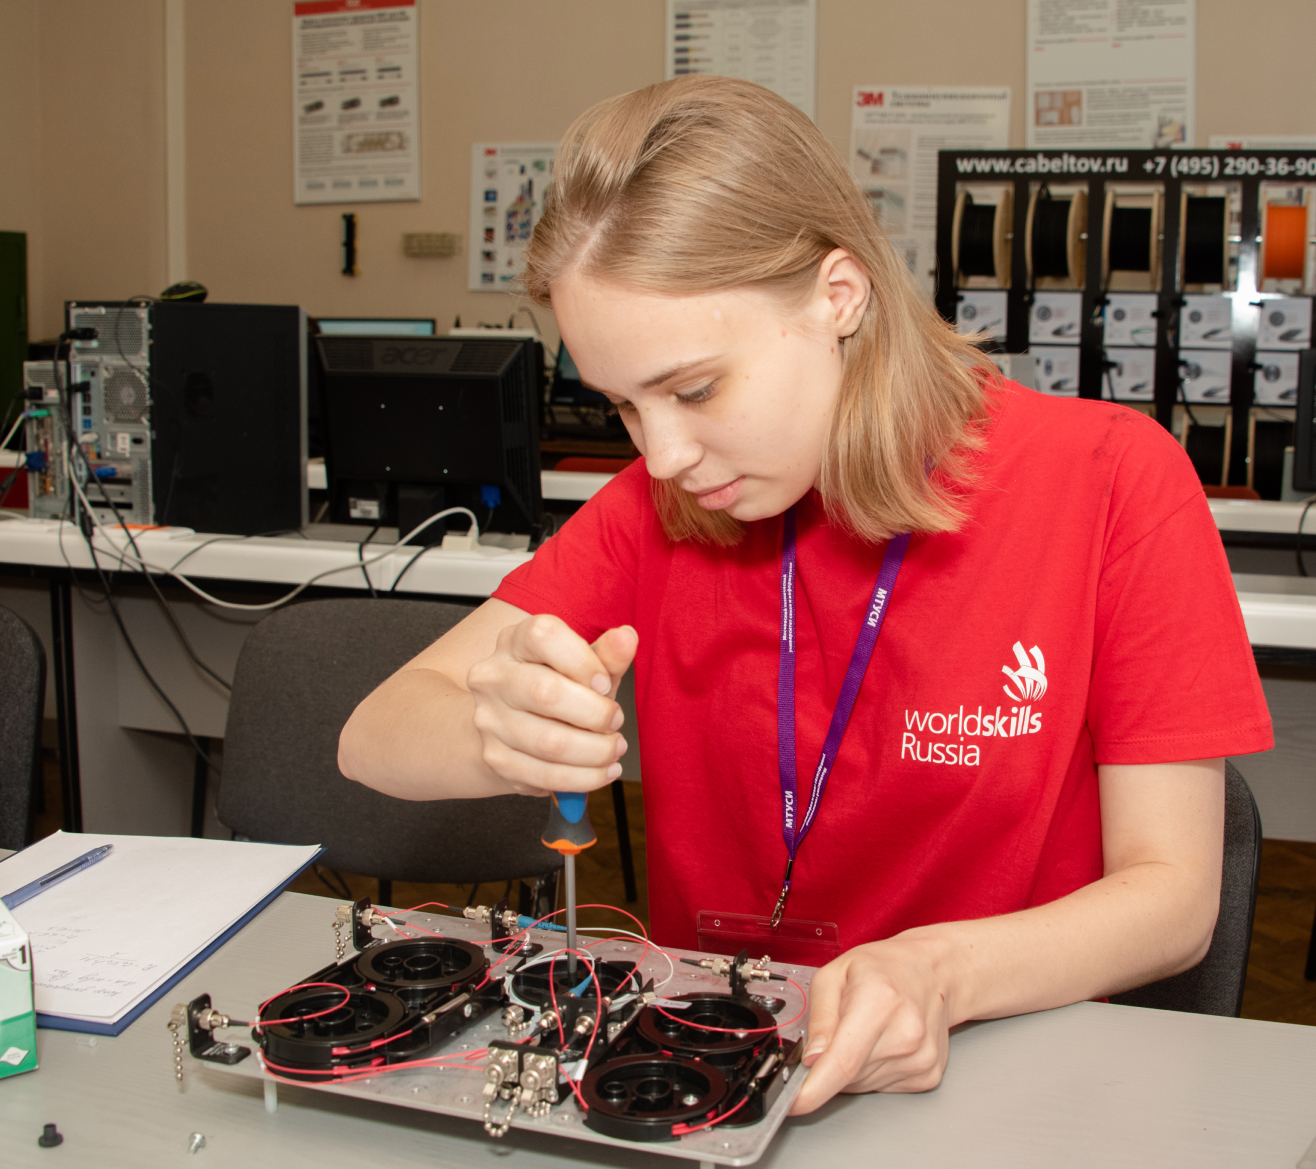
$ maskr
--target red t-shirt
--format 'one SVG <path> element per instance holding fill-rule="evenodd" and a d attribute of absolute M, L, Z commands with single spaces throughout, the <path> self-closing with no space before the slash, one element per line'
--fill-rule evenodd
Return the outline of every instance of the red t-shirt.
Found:
<path fill-rule="evenodd" d="M 787 915 L 838 924 L 842 949 L 922 924 L 997 915 L 1052 901 L 1103 876 L 1096 765 L 1170 762 L 1258 752 L 1272 746 L 1270 722 L 1221 542 L 1189 459 L 1165 430 L 1140 413 L 1106 402 L 1050 398 L 1010 383 L 994 392 L 977 484 L 966 495 L 967 520 L 957 533 L 913 537 L 817 818 L 799 850 Z M 696 949 L 695 916 L 701 910 L 767 915 L 780 891 L 786 857 L 777 761 L 777 694 L 782 517 L 750 523 L 740 544 L 727 548 L 664 537 L 642 461 L 613 479 L 493 595 L 530 613 L 555 613 L 589 641 L 610 627 L 631 623 L 640 634 L 635 670 L 654 937 L 662 944 Z M 827 521 L 816 493 L 797 504 L 797 774 L 804 803 L 885 548 L 861 542 Z"/>

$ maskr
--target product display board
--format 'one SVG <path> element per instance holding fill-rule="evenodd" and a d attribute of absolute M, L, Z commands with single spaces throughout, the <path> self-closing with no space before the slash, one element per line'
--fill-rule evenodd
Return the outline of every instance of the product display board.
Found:
<path fill-rule="evenodd" d="M 1150 4 L 1134 0 L 1027 0 L 1027 90 L 1026 145 L 1031 148 L 1097 147 L 1164 148 L 1194 143 L 1196 24 L 1195 0 L 1169 0 Z"/>
<path fill-rule="evenodd" d="M 477 143 L 472 146 L 471 193 L 468 250 L 468 286 L 471 291 L 505 290 L 519 278 L 526 250 L 543 208 L 544 191 L 551 176 L 556 143 L 514 144 Z"/>
<path fill-rule="evenodd" d="M 938 151 L 951 148 L 970 149 L 1006 148 L 1009 140 L 1010 89 L 999 87 L 922 87 L 866 85 L 854 88 L 851 109 L 850 168 L 884 230 L 903 254 L 922 285 L 931 294 L 935 281 L 935 242 Z"/>
<path fill-rule="evenodd" d="M 810 119 L 815 117 L 817 0 L 667 0 L 665 79 L 691 74 L 717 74 L 751 81 L 768 88 L 801 109 Z"/>
<path fill-rule="evenodd" d="M 293 102 L 295 168 L 295 204 L 413 200 L 420 199 L 420 163 L 417 6 L 415 0 L 301 0 L 293 6 Z"/>
<path fill-rule="evenodd" d="M 1316 270 L 1316 147 L 1306 150 L 1118 151 L 940 151 L 936 217 L 937 307 L 963 334 L 978 333 L 992 349 L 1036 357 L 1038 388 L 1045 393 L 1148 404 L 1185 445 L 1206 482 L 1252 484 L 1265 450 L 1291 444 L 1302 351 L 1311 349 Z"/>

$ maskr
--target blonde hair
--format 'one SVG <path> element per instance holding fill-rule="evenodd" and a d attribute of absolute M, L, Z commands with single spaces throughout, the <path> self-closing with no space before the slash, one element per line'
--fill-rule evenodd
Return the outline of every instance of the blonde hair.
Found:
<path fill-rule="evenodd" d="M 684 296 L 756 285 L 800 298 L 814 286 L 822 260 L 835 248 L 845 248 L 870 279 L 873 288 L 858 330 L 843 344 L 843 379 L 824 454 L 820 490 L 828 515 L 863 539 L 878 541 L 903 530 L 931 533 L 956 529 L 963 518 L 956 499 L 971 476 L 965 457 L 979 445 L 986 383 L 997 375 L 978 349 L 944 322 L 914 283 L 907 266 L 885 236 L 840 156 L 803 113 L 768 90 L 743 80 L 694 75 L 648 87 L 598 103 L 573 122 L 560 144 L 543 212 L 528 249 L 524 286 L 533 301 L 549 307 L 552 284 L 571 269 L 642 292 Z M 653 480 L 655 502 L 668 536 L 734 544 L 744 529 L 724 512 L 707 512 L 673 482 Z"/>

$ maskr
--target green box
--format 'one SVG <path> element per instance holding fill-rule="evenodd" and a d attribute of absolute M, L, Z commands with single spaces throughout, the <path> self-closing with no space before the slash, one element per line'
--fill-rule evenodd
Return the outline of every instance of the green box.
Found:
<path fill-rule="evenodd" d="M 37 1069 L 37 1053 L 31 951 L 26 933 L 4 905 L 0 902 L 0 1078 Z"/>

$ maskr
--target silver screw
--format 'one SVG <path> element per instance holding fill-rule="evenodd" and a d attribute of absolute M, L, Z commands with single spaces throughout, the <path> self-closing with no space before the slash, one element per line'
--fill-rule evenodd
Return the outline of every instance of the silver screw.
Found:
<path fill-rule="evenodd" d="M 694 1106 L 699 1103 L 700 1097 L 694 1094 L 688 1094 L 682 1097 L 682 1104 L 688 1107 Z"/>
<path fill-rule="evenodd" d="M 207 1144 L 204 1135 L 200 1133 L 193 1133 L 189 1135 L 188 1152 L 191 1154 L 195 1154 Z"/>

